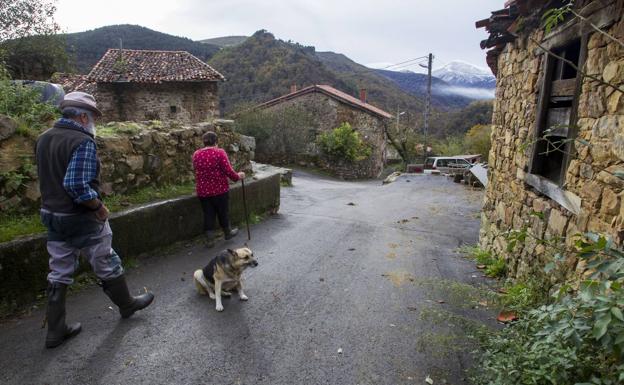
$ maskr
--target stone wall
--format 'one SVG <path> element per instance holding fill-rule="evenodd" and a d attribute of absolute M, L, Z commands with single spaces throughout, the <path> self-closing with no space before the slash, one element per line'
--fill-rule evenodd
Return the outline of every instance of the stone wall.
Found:
<path fill-rule="evenodd" d="M 607 173 L 624 169 L 624 97 L 622 93 L 585 77 L 578 102 L 578 137 L 581 141 L 575 143 L 575 155 L 571 158 L 560 193 L 578 203 L 578 210 L 567 208 L 558 203 L 562 199 L 553 199 L 527 184 L 532 175 L 528 174 L 531 146 L 537 127 L 537 108 L 541 83 L 540 78 L 544 73 L 543 51 L 525 37 L 508 44 L 498 59 L 497 87 L 493 118 L 492 145 L 489 157 L 490 179 L 483 207 L 480 243 L 482 247 L 492 250 L 497 255 L 505 256 L 512 276 L 525 277 L 541 272 L 553 254 L 535 239 L 561 239 L 561 243 L 570 247 L 576 234 L 589 231 L 607 234 L 621 245 L 624 234 L 624 206 L 621 201 L 624 191 L 624 180 Z M 587 55 L 583 70 L 621 87 L 624 81 L 624 49 L 596 32 L 589 36 Z M 508 239 L 504 233 L 513 229 L 518 230 L 528 225 L 529 235 L 524 242 L 519 242 L 512 253 L 507 251 Z M 557 279 L 573 279 L 586 270 L 584 264 L 568 257 L 566 276 Z M 624 21 L 620 20 L 607 30 L 619 39 L 624 39 Z M 529 36 L 538 41 L 544 40 L 543 31 L 535 31 Z M 543 219 L 534 212 L 542 212 Z"/>
<path fill-rule="evenodd" d="M 184 123 L 193 123 L 211 120 L 219 116 L 218 106 L 217 87 L 217 82 L 169 82 L 157 84 L 127 83 L 99 83 L 95 94 L 99 107 L 102 111 L 104 121 L 118 121 L 173 120 Z"/>
<path fill-rule="evenodd" d="M 293 123 L 287 128 L 263 141 L 259 141 L 256 156 L 259 162 L 278 164 L 297 164 L 321 167 L 344 179 L 367 178 L 377 178 L 384 168 L 386 143 L 384 127 L 385 122 L 380 118 L 356 108 L 349 106 L 321 93 L 310 93 L 272 106 L 265 109 L 279 116 L 287 109 L 305 111 L 305 116 Z M 323 158 L 316 143 L 316 138 L 320 133 L 330 131 L 344 123 L 348 122 L 372 148 L 372 155 L 368 159 L 358 162 L 331 162 Z"/>
<path fill-rule="evenodd" d="M 111 123 L 99 128 L 102 134 L 97 136 L 98 154 L 102 164 L 101 172 L 102 192 L 107 195 L 131 192 L 145 186 L 188 182 L 193 180 L 191 157 L 196 149 L 203 147 L 201 137 L 206 131 L 213 130 L 219 134 L 219 145 L 227 151 L 231 162 L 237 171 L 251 172 L 251 161 L 254 155 L 255 140 L 232 131 L 232 121 L 218 120 L 186 126 L 182 126 L 164 122 L 128 123 Z M 15 134 L 8 138 L 0 141 L 0 209 L 8 211 L 27 211 L 39 207 L 39 193 L 35 162 L 33 151 L 36 138 Z M 19 179 L 17 186 L 15 179 Z"/>

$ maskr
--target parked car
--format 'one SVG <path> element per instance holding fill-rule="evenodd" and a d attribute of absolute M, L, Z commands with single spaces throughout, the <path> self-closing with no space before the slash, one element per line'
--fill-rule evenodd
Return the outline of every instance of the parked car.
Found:
<path fill-rule="evenodd" d="M 424 173 L 435 173 L 448 174 L 463 173 L 464 170 L 471 167 L 472 164 L 465 159 L 460 157 L 429 157 L 425 160 L 424 167 Z"/>

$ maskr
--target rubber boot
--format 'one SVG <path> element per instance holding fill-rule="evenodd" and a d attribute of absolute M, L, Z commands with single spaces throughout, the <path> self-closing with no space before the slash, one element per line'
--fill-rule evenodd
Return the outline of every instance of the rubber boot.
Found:
<path fill-rule="evenodd" d="M 206 245 L 205 243 L 206 248 L 211 248 L 215 246 L 216 242 L 216 235 L 215 231 L 211 230 L 207 230 L 205 233 L 206 237 Z"/>
<path fill-rule="evenodd" d="M 47 321 L 48 329 L 45 344 L 45 348 L 53 348 L 59 346 L 66 340 L 80 333 L 81 327 L 81 323 L 75 323 L 67 325 L 65 321 L 66 316 L 65 303 L 67 285 L 59 283 L 48 283 L 47 294 L 48 299 L 47 310 Z"/>
<path fill-rule="evenodd" d="M 124 275 L 120 275 L 119 277 L 109 280 L 103 282 L 103 290 L 116 306 L 117 305 L 122 318 L 127 318 L 133 315 L 137 311 L 145 308 L 151 304 L 154 298 L 153 294 L 149 292 L 135 297 L 131 296 Z"/>
<path fill-rule="evenodd" d="M 238 228 L 234 227 L 235 228 L 229 228 L 224 230 L 224 236 L 225 240 L 229 240 L 233 238 L 237 235 L 239 231 Z"/>

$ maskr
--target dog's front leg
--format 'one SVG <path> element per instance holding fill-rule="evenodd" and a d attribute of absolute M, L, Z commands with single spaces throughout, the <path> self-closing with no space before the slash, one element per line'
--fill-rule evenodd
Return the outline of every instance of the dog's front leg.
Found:
<path fill-rule="evenodd" d="M 221 280 L 215 279 L 215 288 L 216 306 L 216 310 L 220 312 L 224 310 L 222 303 L 221 292 L 222 294 L 222 282 Z"/>
<path fill-rule="evenodd" d="M 243 290 L 242 280 L 239 280 L 237 286 L 237 290 L 239 297 L 240 300 L 243 301 L 247 301 L 248 299 L 247 294 L 246 296 Z"/>

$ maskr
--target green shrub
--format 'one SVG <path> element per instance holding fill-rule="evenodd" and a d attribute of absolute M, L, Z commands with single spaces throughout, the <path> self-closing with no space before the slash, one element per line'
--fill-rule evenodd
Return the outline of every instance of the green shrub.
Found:
<path fill-rule="evenodd" d="M 486 276 L 493 278 L 500 278 L 505 276 L 507 271 L 507 267 L 504 258 L 500 257 L 492 259 L 490 263 L 485 266 L 487 266 L 485 272 Z"/>
<path fill-rule="evenodd" d="M 475 384 L 501 385 L 514 384 L 522 385 L 561 384 L 590 384 L 603 385 L 620 384 L 624 382 L 624 252 L 618 249 L 604 237 L 589 233 L 585 238 L 579 239 L 576 244 L 576 256 L 586 261 L 588 269 L 594 272 L 581 286 L 579 290 L 574 291 L 568 286 L 564 285 L 550 298 L 550 302 L 524 314 L 519 321 L 487 339 L 480 355 L 480 366 L 473 378 Z M 513 296 L 517 299 L 522 298 L 525 288 L 518 285 Z M 521 301 L 530 302 L 536 300 L 528 295 Z"/>
<path fill-rule="evenodd" d="M 344 123 L 330 132 L 322 133 L 317 140 L 322 152 L 332 158 L 354 162 L 363 160 L 370 157 L 372 151 L 369 145 L 363 141 L 359 133 L 352 128 L 349 123 Z"/>
<path fill-rule="evenodd" d="M 18 124 L 18 132 L 26 135 L 39 130 L 47 126 L 49 122 L 55 119 L 59 116 L 57 108 L 52 105 L 40 101 L 41 96 L 39 91 L 31 87 L 15 84 L 10 82 L 4 70 L 0 69 L 0 114 L 6 115 L 16 120 Z"/>

